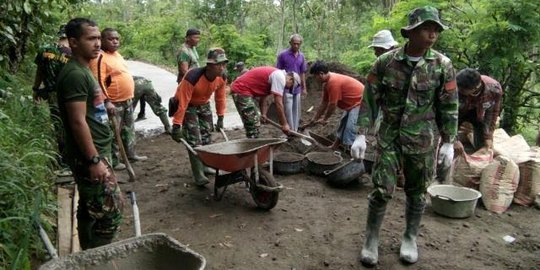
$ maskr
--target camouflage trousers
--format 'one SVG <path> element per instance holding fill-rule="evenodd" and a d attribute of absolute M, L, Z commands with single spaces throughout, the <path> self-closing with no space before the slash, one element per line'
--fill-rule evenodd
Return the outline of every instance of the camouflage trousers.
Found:
<path fill-rule="evenodd" d="M 151 81 L 143 77 L 137 76 L 133 76 L 135 84 L 135 89 L 133 102 L 134 108 L 140 99 L 144 96 L 145 102 L 149 104 L 154 114 L 158 116 L 167 112 L 167 110 L 162 104 L 162 98 L 158 95 L 153 86 Z"/>
<path fill-rule="evenodd" d="M 242 120 L 246 133 L 246 138 L 258 138 L 260 134 L 259 127 L 261 126 L 260 117 L 261 119 L 261 114 L 258 108 L 256 100 L 252 97 L 239 95 L 239 94 L 232 93 L 233 100 L 236 108 Z"/>
<path fill-rule="evenodd" d="M 106 183 L 94 183 L 89 180 L 90 174 L 88 168 L 88 164 L 84 161 L 75 161 L 71 167 L 77 186 L 79 193 L 79 200 L 77 213 L 79 238 L 82 250 L 96 247 L 111 243 L 122 221 L 122 214 L 124 203 L 124 199 L 121 193 L 119 186 L 116 182 L 116 178 L 111 167 L 109 166 L 110 173 L 113 181 Z"/>
<path fill-rule="evenodd" d="M 212 112 L 210 106 L 210 102 L 206 104 L 197 106 L 189 105 L 186 110 L 183 122 L 182 129 L 182 133 L 185 140 L 192 146 L 202 145 L 206 145 L 211 143 L 211 131 L 213 131 L 213 123 Z"/>
<path fill-rule="evenodd" d="M 134 112 L 132 104 L 132 99 L 126 101 L 120 102 L 113 102 L 115 109 L 115 118 L 116 122 L 119 126 L 122 142 L 128 156 L 130 156 L 130 153 L 134 153 L 135 141 L 134 116 L 133 117 Z M 113 153 L 113 167 L 118 163 L 120 155 L 119 151 L 119 147 L 116 142 L 116 140 L 113 140 L 113 147 L 112 145 Z"/>
<path fill-rule="evenodd" d="M 434 150 L 425 153 L 415 154 L 406 154 L 402 153 L 400 145 L 394 144 L 386 149 L 381 149 L 380 145 L 377 146 L 378 155 L 375 161 L 372 173 L 372 180 L 374 187 L 374 191 L 369 195 L 388 202 L 392 198 L 400 172 L 402 172 L 405 178 L 404 191 L 408 197 L 423 198 L 427 188 L 433 177 L 434 171 Z"/>

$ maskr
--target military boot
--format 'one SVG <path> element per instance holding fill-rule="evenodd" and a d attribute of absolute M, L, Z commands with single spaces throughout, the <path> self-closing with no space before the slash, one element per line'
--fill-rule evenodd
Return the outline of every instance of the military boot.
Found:
<path fill-rule="evenodd" d="M 201 187 L 209 183 L 209 182 L 208 178 L 204 175 L 204 165 L 200 160 L 200 159 L 193 154 L 194 153 L 189 152 L 189 157 L 194 180 L 196 185 Z"/>
<path fill-rule="evenodd" d="M 425 206 L 425 199 L 422 197 L 413 197 L 407 196 L 406 211 L 406 229 L 401 243 L 400 252 L 400 258 L 403 262 L 411 264 L 417 262 L 418 258 L 418 250 L 416 241 L 421 220 L 422 216 Z"/>
<path fill-rule="evenodd" d="M 378 262 L 378 254 L 379 232 L 386 210 L 386 206 L 387 202 L 380 199 L 375 198 L 374 196 L 370 196 L 369 203 L 368 215 L 366 229 L 366 237 L 361 253 L 361 263 L 367 266 L 375 266 Z"/>
<path fill-rule="evenodd" d="M 165 112 L 161 114 L 160 113 L 159 117 L 162 123 L 163 123 L 164 129 L 167 134 L 171 134 L 172 132 L 171 125 L 169 121 L 169 119 L 166 112 Z"/>

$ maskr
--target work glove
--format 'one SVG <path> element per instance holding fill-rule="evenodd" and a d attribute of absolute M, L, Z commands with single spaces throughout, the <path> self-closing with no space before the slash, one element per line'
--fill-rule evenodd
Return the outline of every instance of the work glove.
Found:
<path fill-rule="evenodd" d="M 181 142 L 182 137 L 183 139 L 182 130 L 182 126 L 177 124 L 174 124 L 172 128 L 171 136 L 173 140 L 175 140 L 177 142 Z"/>
<path fill-rule="evenodd" d="M 360 159 L 363 160 L 365 155 L 365 152 L 367 147 L 365 137 L 364 135 L 357 135 L 351 147 L 350 153 L 352 158 L 356 159 Z"/>
<path fill-rule="evenodd" d="M 446 169 L 450 167 L 454 156 L 454 144 L 452 143 L 445 143 L 439 148 L 438 159 L 437 164 L 441 166 L 442 166 L 442 168 Z"/>
<path fill-rule="evenodd" d="M 221 129 L 223 129 L 224 125 L 223 127 L 223 122 L 224 116 L 218 116 L 218 118 L 217 122 L 215 126 L 215 130 L 218 131 Z"/>

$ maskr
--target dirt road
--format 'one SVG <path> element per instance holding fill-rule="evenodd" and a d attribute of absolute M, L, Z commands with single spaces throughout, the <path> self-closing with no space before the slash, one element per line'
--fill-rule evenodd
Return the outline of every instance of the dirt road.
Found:
<path fill-rule="evenodd" d="M 257 210 L 251 196 L 242 183 L 230 186 L 221 202 L 213 199 L 213 185 L 209 184 L 206 189 L 198 189 L 192 185 L 191 172 L 185 148 L 164 134 L 138 141 L 138 153 L 149 156 L 149 161 L 132 164 L 139 178 L 137 182 L 121 185 L 124 191 L 132 190 L 137 193 L 143 233 L 163 232 L 188 245 L 207 259 L 208 269 L 364 269 L 358 261 L 362 243 L 367 209 L 367 196 L 371 189 L 369 176 L 365 175 L 359 182 L 344 189 L 331 188 L 321 177 L 304 174 L 285 176 L 276 175 L 276 180 L 285 186 L 276 207 L 270 211 Z M 479 204 L 475 215 L 466 219 L 449 219 L 436 215 L 428 205 L 424 216 L 418 242 L 420 254 L 420 262 L 411 266 L 403 266 L 399 261 L 400 239 L 404 229 L 404 193 L 399 189 L 390 204 L 381 230 L 380 263 L 375 269 L 501 269 L 540 269 L 540 210 L 513 205 L 506 213 L 499 215 L 488 212 Z M 131 208 L 126 207 L 124 223 L 119 238 L 127 238 L 133 235 Z M 305 109 L 318 104 L 320 93 L 313 91 L 303 104 Z M 282 135 L 274 128 L 266 126 L 262 129 L 264 137 L 274 137 Z M 232 138 L 244 138 L 243 130 L 232 130 L 227 133 Z M 318 130 L 329 134 L 335 127 L 331 124 Z M 507 234 L 516 238 L 515 242 L 508 244 L 503 239 Z M 214 134 L 215 141 L 222 141 L 220 134 Z M 304 119 L 311 117 L 306 113 Z"/>

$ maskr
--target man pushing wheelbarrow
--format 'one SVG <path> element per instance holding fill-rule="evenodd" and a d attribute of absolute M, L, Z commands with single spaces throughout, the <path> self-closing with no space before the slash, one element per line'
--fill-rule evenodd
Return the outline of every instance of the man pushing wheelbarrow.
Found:
<path fill-rule="evenodd" d="M 223 118 L 226 108 L 226 95 L 225 88 L 227 79 L 224 73 L 228 60 L 223 49 L 219 48 L 212 48 L 208 53 L 206 66 L 189 70 L 178 86 L 175 95 L 178 102 L 178 107 L 173 116 L 172 138 L 179 143 L 183 137 L 191 147 L 203 145 L 211 144 L 211 136 L 210 132 L 214 129 L 211 109 L 209 99 L 214 94 L 216 110 L 218 117 L 216 129 L 223 129 Z M 204 175 L 205 167 L 198 157 L 191 152 L 188 152 L 194 179 L 196 185 L 202 187 L 209 183 L 208 178 Z"/>

